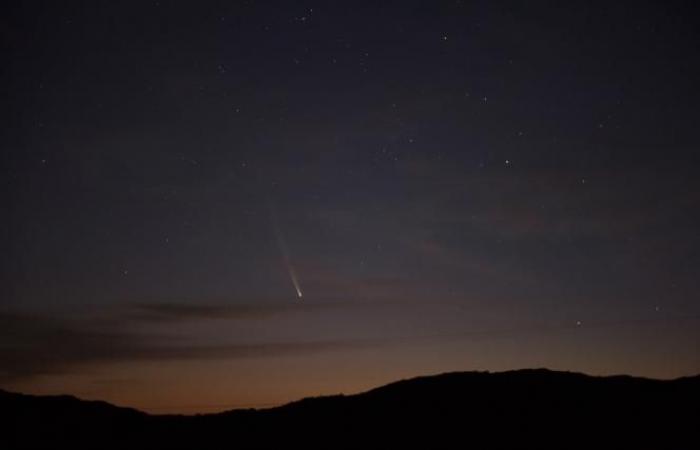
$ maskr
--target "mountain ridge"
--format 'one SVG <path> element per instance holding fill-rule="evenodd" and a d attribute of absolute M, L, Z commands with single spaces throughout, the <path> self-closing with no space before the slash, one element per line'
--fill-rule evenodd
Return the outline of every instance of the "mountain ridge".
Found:
<path fill-rule="evenodd" d="M 402 447 L 407 448 L 441 447 L 463 442 L 502 448 L 523 445 L 545 448 L 589 448 L 603 443 L 625 448 L 696 448 L 698 441 L 695 431 L 700 420 L 700 375 L 663 380 L 623 375 L 597 376 L 544 369 L 523 369 L 503 372 L 454 372 L 403 379 L 356 394 L 309 397 L 275 407 L 260 409 L 235 409 L 217 413 L 190 415 L 153 415 L 99 401 L 84 401 L 71 396 L 36 396 L 0 391 L 0 423 L 8 424 L 10 448 L 53 448 L 58 443 L 69 448 L 123 448 L 127 446 L 147 446 L 151 448 L 217 448 L 223 443 L 235 443 L 240 448 L 277 448 L 281 446 L 303 446 L 310 448 Z"/>

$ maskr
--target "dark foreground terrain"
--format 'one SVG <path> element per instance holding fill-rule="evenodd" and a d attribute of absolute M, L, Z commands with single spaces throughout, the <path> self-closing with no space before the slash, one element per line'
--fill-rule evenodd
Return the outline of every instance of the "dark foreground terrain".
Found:
<path fill-rule="evenodd" d="M 312 398 L 275 408 L 260 410 L 239 410 L 202 416 L 155 416 L 101 402 L 89 402 L 66 396 L 38 397 L 0 391 L 0 447 L 4 449 L 27 448 L 135 448 L 233 448 L 322 448 L 326 449 L 349 448 L 518 448 L 657 449 L 700 448 L 700 376 L 664 381 L 627 377 L 592 377 L 580 374 L 539 370 L 524 370 L 502 373 L 453 373 L 401 381 L 357 395 Z"/>

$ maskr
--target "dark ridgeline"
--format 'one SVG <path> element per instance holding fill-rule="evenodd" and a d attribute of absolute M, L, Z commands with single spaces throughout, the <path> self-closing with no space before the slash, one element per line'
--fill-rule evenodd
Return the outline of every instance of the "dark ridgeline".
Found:
<path fill-rule="evenodd" d="M 593 377 L 581 374 L 543 370 L 521 370 L 501 373 L 476 372 L 452 373 L 400 381 L 357 395 L 310 398 L 275 408 L 260 410 L 238 410 L 217 414 L 193 416 L 155 416 L 101 402 L 88 402 L 65 396 L 41 397 L 3 392 L 0 396 L 0 416 L 3 426 L 1 447 L 8 450 L 18 448 L 193 448 L 397 448 L 588 448 L 672 449 L 700 447 L 700 376 L 664 381 L 621 376 L 611 377 Z"/>

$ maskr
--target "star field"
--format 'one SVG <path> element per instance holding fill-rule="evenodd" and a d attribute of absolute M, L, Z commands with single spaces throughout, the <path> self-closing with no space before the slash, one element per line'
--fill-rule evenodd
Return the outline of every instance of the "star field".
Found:
<path fill-rule="evenodd" d="M 70 393 L 156 411 L 206 411 L 233 405 L 266 405 L 322 393 L 353 392 L 407 376 L 458 370 L 497 370 L 533 367 L 671 378 L 699 372 L 700 206 L 697 107 L 700 100 L 697 9 L 692 2 L 489 2 L 473 1 L 299 2 L 97 2 L 23 2 L 4 7 L 3 36 L 2 216 L 0 306 L 0 387 L 34 393 Z"/>

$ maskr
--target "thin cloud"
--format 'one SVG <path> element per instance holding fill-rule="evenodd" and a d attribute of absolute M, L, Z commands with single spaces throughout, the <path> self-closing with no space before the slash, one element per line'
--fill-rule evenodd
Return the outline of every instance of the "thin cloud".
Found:
<path fill-rule="evenodd" d="M 334 300 L 321 302 L 317 301 L 273 302 L 262 300 L 254 303 L 240 304 L 227 304 L 222 301 L 215 303 L 196 303 L 192 301 L 166 301 L 133 303 L 114 312 L 125 320 L 132 321 L 155 322 L 209 320 L 252 320 L 265 319 L 279 316 L 331 310 L 342 308 L 354 308 L 362 306 L 357 302 Z"/>
<path fill-rule="evenodd" d="M 142 334 L 127 330 L 122 322 L 116 321 L 111 324 L 100 323 L 99 330 L 88 321 L 59 318 L 50 318 L 38 315 L 7 313 L 0 313 L 0 383 L 42 375 L 63 373 L 93 364 L 128 361 L 223 359 L 254 358 L 307 354 L 317 352 L 334 351 L 371 346 L 379 343 L 368 340 L 333 340 L 306 342 L 276 342 L 209 345 L 193 344 L 180 337 L 176 339 L 171 336 Z"/>
<path fill-rule="evenodd" d="M 168 321 L 220 319 L 260 319 L 315 308 L 309 305 L 287 304 L 255 305 L 251 304 L 241 305 L 203 305 L 184 303 L 163 302 L 150 304 L 146 303 L 133 305 L 127 313 L 131 318 L 149 321 Z"/>

